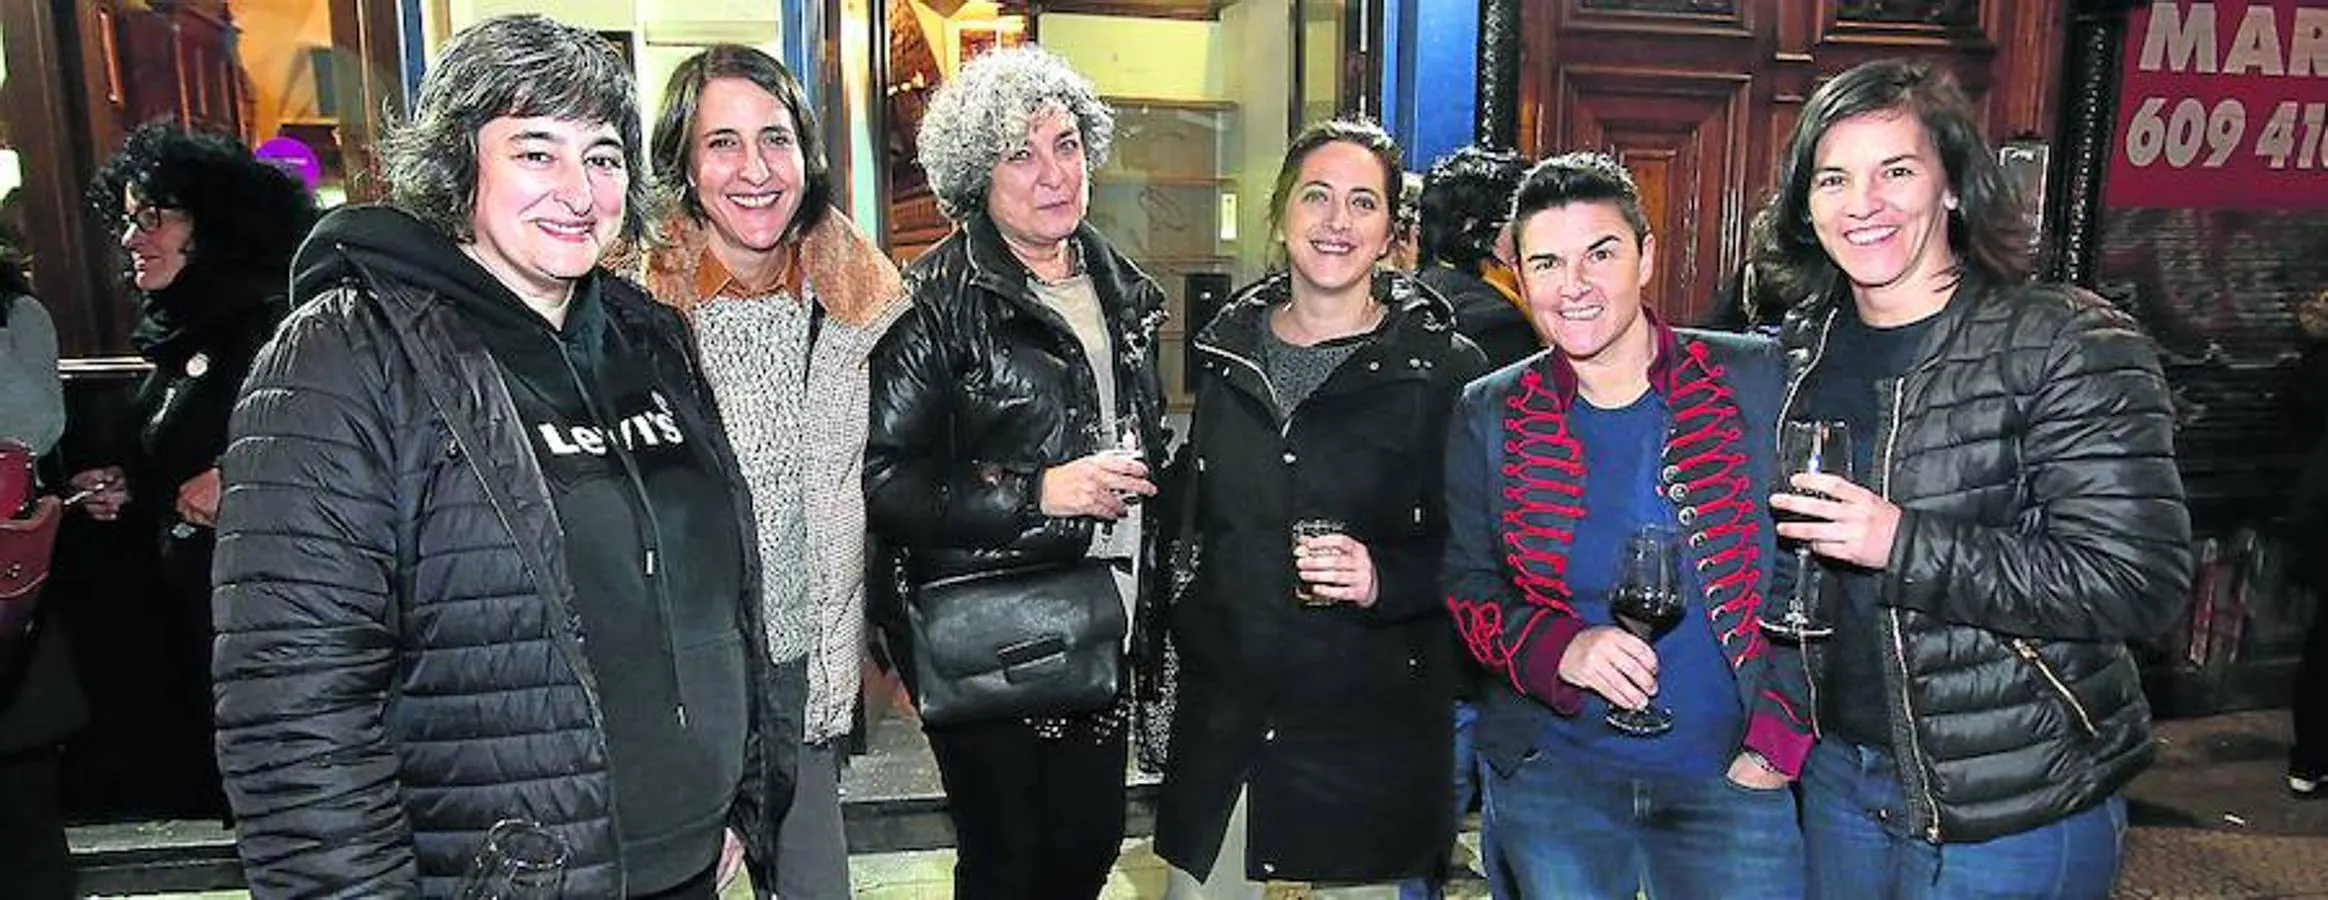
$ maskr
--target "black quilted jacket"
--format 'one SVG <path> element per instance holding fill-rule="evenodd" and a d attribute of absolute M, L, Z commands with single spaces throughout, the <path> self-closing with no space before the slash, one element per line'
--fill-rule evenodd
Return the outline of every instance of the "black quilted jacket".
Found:
<path fill-rule="evenodd" d="M 2169 628 L 2184 607 L 2192 566 L 2189 522 L 2174 457 L 2171 404 L 2152 341 L 2129 318 L 2087 292 L 2055 286 L 1985 284 L 1969 277 L 1936 321 L 1907 375 L 1878 382 L 1880 420 L 1870 485 L 1904 510 L 1880 588 L 1878 618 L 1893 741 L 1916 830 L 1935 843 L 1979 841 L 2042 826 L 2102 802 L 2121 788 L 2149 759 L 2149 712 L 2127 644 Z M 1818 365 L 1836 306 L 1816 301 L 1789 312 L 1782 336 L 1789 367 L 1787 409 L 1806 374 Z M 1817 684 L 1823 660 L 1815 641 L 1805 655 Z"/>
<path fill-rule="evenodd" d="M 449 897 L 482 834 L 503 816 L 524 815 L 554 828 L 571 846 L 562 896 L 611 898 L 625 895 L 597 682 L 622 673 L 591 671 L 565 573 L 568 551 L 542 474 L 495 362 L 442 294 L 344 261 L 339 282 L 297 290 L 304 303 L 260 357 L 233 414 L 215 568 L 218 641 L 215 662 L 219 756 L 237 815 L 238 847 L 253 897 Z M 792 780 L 771 748 L 799 738 L 775 734 L 769 666 L 758 640 L 746 640 L 748 671 L 756 673 L 742 782 L 730 814 L 757 876 L 766 874 Z M 655 377 L 731 474 L 735 466 L 677 315 L 602 272 L 607 313 L 657 357 Z M 737 604 L 741 634 L 760 635 L 756 555 L 746 553 L 747 576 Z M 320 232 L 301 256 L 347 252 Z M 737 523 L 751 546 L 748 499 L 737 489 Z"/>

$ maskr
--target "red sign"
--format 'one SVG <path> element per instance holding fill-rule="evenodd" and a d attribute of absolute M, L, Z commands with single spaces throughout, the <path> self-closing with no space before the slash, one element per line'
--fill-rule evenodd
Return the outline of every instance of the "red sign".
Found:
<path fill-rule="evenodd" d="M 2132 12 L 2126 36 L 2113 159 L 2107 185 L 2107 202 L 2114 207 L 2328 209 L 2328 0 L 2163 0 Z"/>

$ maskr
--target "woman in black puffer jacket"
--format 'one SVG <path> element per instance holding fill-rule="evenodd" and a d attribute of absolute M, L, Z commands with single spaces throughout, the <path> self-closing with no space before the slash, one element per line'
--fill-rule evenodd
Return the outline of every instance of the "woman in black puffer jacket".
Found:
<path fill-rule="evenodd" d="M 2149 757 L 2149 716 L 2128 644 L 2166 629 L 2181 610 L 2190 576 L 2189 523 L 2173 455 L 2171 407 L 2153 345 L 2129 318 L 2084 291 L 2028 282 L 2027 224 L 1957 85 L 1925 64 L 1884 60 L 1839 75 L 1811 98 L 1790 140 L 1776 195 L 1758 222 L 1759 254 L 1783 296 L 1806 298 L 1788 315 L 1782 336 L 1790 371 L 1782 420 L 1840 420 L 1850 425 L 1859 478 L 1798 474 L 1771 505 L 1811 519 L 1779 525 L 1781 537 L 1808 544 L 1823 569 L 1834 636 L 1805 645 L 1818 695 L 1819 742 L 1803 776 L 1806 843 L 1813 897 L 2104 897 L 2114 877 L 2126 819 L 2118 793 Z"/>
<path fill-rule="evenodd" d="M 239 851 L 253 897 L 446 897 L 498 821 L 530 820 L 568 848 L 559 897 L 713 898 L 727 831 L 741 846 L 763 897 L 791 782 L 783 761 L 800 738 L 776 728 L 774 672 L 764 653 L 750 502 L 679 315 L 597 266 L 609 243 L 644 232 L 641 126 L 628 70 L 600 36 L 533 15 L 487 19 L 450 39 L 423 84 L 413 118 L 387 140 L 392 206 L 343 208 L 326 217 L 298 256 L 294 293 L 302 304 L 259 358 L 232 417 L 217 565 L 216 719 Z"/>

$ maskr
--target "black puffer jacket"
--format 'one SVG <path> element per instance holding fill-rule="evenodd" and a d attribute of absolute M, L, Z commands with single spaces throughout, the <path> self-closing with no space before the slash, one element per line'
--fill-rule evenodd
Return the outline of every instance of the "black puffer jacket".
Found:
<path fill-rule="evenodd" d="M 1877 383 L 1880 419 L 1871 487 L 1904 510 L 1877 594 L 1889 720 L 1915 830 L 1934 842 L 1978 842 L 2048 824 L 2104 801 L 2133 777 L 2149 757 L 2149 712 L 2127 641 L 2149 638 L 2170 626 L 2183 607 L 2191 574 L 2190 527 L 2174 457 L 2170 401 L 2153 344 L 2131 319 L 2086 292 L 2054 286 L 1986 284 L 1969 274 L 1926 337 L 1908 374 Z M 1781 339 L 1789 361 L 1788 409 L 1805 375 L 1818 364 L 1837 306 L 1824 300 L 1790 311 Z M 1817 679 L 1824 660 L 1815 641 L 1805 655 Z"/>
<path fill-rule="evenodd" d="M 303 305 L 259 359 L 233 416 L 217 550 L 217 718 L 220 758 L 237 814 L 238 847 L 254 897 L 449 897 L 483 833 L 502 817 L 527 816 L 555 829 L 571 846 L 562 896 L 612 898 L 625 895 L 598 681 L 623 674 L 593 672 L 584 653 L 562 531 L 543 473 L 495 360 L 443 291 L 427 282 L 435 255 L 394 255 L 337 241 L 329 219 L 301 255 Z M 598 272 L 606 313 L 655 359 L 653 378 L 732 479 L 735 465 L 679 317 L 628 283 Z M 745 640 L 747 671 L 754 673 L 743 772 L 728 822 L 743 839 L 756 884 L 765 885 L 791 780 L 771 748 L 799 738 L 775 733 L 773 672 L 757 640 Z M 740 634 L 760 635 L 756 555 L 750 553 L 736 605 Z M 735 516 L 746 547 L 753 529 L 747 496 L 737 489 Z"/>
<path fill-rule="evenodd" d="M 1281 422 L 1258 347 L 1269 312 L 1288 299 L 1290 277 L 1279 273 L 1241 291 L 1195 340 L 1202 364 L 1192 436 L 1197 532 L 1203 546 L 1194 587 L 1168 615 L 1182 661 L 1180 693 L 1156 829 L 1160 854 L 1186 872 L 1209 872 L 1240 785 L 1249 791 L 1245 870 L 1250 878 L 1372 882 L 1426 874 L 1437 866 L 1452 833 L 1450 741 L 1456 653 L 1438 576 L 1446 527 L 1443 459 L 1448 419 L 1464 384 L 1486 368 L 1479 350 L 1455 331 L 1452 308 L 1402 275 L 1377 274 L 1373 295 L 1388 308 L 1384 324 Z M 1376 571 L 1378 600 L 1372 608 L 1296 606 L 1289 523 L 1310 515 L 1338 519 L 1367 547 Z"/>
<path fill-rule="evenodd" d="M 1042 471 L 1113 446 L 1112 425 L 1103 421 L 1091 364 L 1113 364 L 1118 418 L 1136 416 L 1151 471 L 1159 471 L 1165 440 L 1154 337 L 1165 316 L 1165 296 L 1153 281 L 1085 224 L 1073 237 L 1101 304 L 1117 358 L 1090 362 L 1070 326 L 1033 294 L 1025 266 L 1009 253 L 990 220 L 978 216 L 917 259 L 904 273 L 912 307 L 886 334 L 873 353 L 864 479 L 869 525 L 912 584 L 951 575 L 1084 557 L 1097 520 L 1047 517 L 1040 509 Z M 1158 523 L 1150 521 L 1143 532 L 1143 594 L 1154 589 Z M 894 598 L 875 611 L 895 651 L 903 654 L 905 635 Z"/>

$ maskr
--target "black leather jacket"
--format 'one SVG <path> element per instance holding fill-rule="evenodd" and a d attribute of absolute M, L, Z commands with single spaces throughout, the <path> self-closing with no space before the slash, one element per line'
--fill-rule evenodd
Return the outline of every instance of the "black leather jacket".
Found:
<path fill-rule="evenodd" d="M 1163 390 L 1157 368 L 1155 338 L 1166 313 L 1162 289 L 1086 224 L 1073 237 L 1099 297 L 1115 351 L 1113 361 L 1090 361 L 1069 325 L 1034 294 L 1026 267 L 1007 251 L 991 221 L 976 216 L 905 269 L 912 307 L 886 334 L 873 353 L 864 480 L 869 526 L 898 564 L 907 583 L 1037 562 L 1074 560 L 1086 555 L 1096 519 L 1046 517 L 1039 508 L 1043 471 L 1113 445 L 1112 423 L 1103 422 L 1092 364 L 1114 365 L 1117 417 L 1137 416 L 1151 471 L 1161 471 Z M 1145 527 L 1142 572 L 1153 577 L 1158 521 Z M 893 641 L 901 636 L 894 607 L 875 609 Z"/>
<path fill-rule="evenodd" d="M 1926 338 L 1906 376 L 1877 382 L 1880 419 L 1869 486 L 1903 509 L 1878 592 L 1880 640 L 1893 741 L 1916 832 L 1933 842 L 1977 842 L 2042 826 L 2107 800 L 2149 760 L 2149 712 L 2127 641 L 2146 639 L 2169 627 L 2184 607 L 2192 569 L 2189 522 L 2173 451 L 2173 411 L 2153 343 L 2131 319 L 2088 292 L 2056 286 L 1987 284 L 1969 274 Z M 1790 372 L 1782 421 L 1807 373 L 1819 364 L 1837 306 L 1829 299 L 1790 310 L 1782 335 Z M 1804 655 L 1818 684 L 1824 657 L 1815 641 Z"/>

